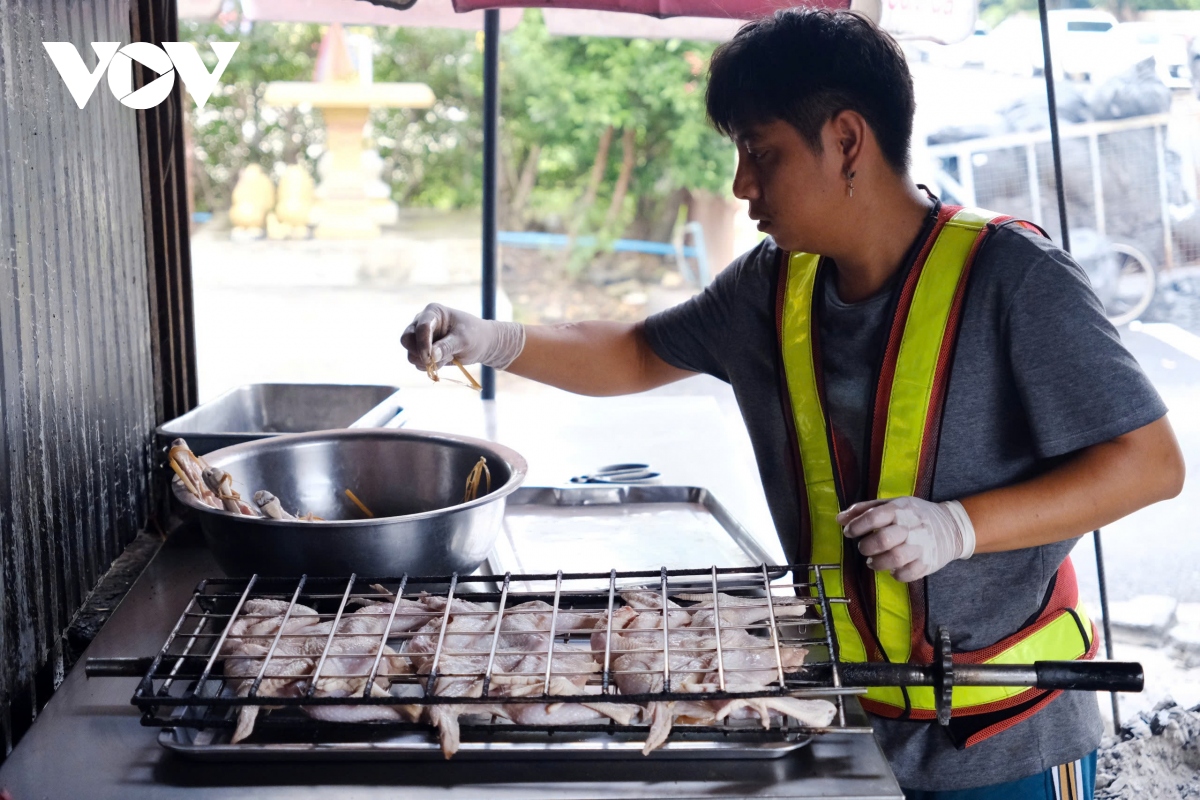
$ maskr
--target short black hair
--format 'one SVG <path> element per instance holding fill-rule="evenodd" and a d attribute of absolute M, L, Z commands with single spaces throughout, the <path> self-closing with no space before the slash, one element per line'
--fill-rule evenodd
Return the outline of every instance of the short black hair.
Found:
<path fill-rule="evenodd" d="M 864 16 L 853 12 L 791 7 L 742 26 L 732 39 L 717 48 L 710 63 L 706 102 L 709 119 L 720 132 L 731 137 L 750 126 L 779 121 L 790 123 L 818 154 L 821 150 L 821 128 L 841 111 L 851 110 L 861 114 L 870 126 L 889 165 L 901 176 L 908 171 L 915 104 L 912 79 L 904 55 L 894 39 Z"/>

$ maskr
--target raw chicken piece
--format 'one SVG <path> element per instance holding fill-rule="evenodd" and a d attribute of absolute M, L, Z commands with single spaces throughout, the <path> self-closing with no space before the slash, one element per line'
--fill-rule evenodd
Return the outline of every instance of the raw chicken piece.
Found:
<path fill-rule="evenodd" d="M 594 652 L 603 652 L 607 641 L 612 655 L 611 671 L 623 694 L 648 694 L 662 691 L 665 686 L 661 594 L 657 599 L 657 609 L 648 593 L 624 593 L 623 598 L 636 604 L 613 611 L 611 642 L 607 634 L 608 623 L 599 624 L 591 639 Z M 648 702 L 645 712 L 651 727 L 642 753 L 647 754 L 665 742 L 676 720 L 712 725 L 726 718 L 759 718 L 767 728 L 772 713 L 797 715 L 806 725 L 826 726 L 836 709 L 824 700 L 798 700 L 793 697 L 731 700 Z M 721 629 L 722 662 L 727 691 L 757 691 L 779 679 L 774 644 L 741 628 L 767 618 L 770 612 L 763 600 L 722 595 L 720 621 L 730 627 Z M 712 594 L 700 596 L 701 605 L 680 615 L 668 600 L 668 643 L 671 687 L 675 691 L 708 692 L 720 689 Z M 785 671 L 802 665 L 806 649 L 781 645 L 778 653 Z M 782 602 L 775 610 L 776 617 L 803 615 L 805 606 Z"/>
<path fill-rule="evenodd" d="M 239 680 L 236 691 L 238 697 L 247 697 L 284 619 L 288 604 L 284 601 L 264 599 L 250 599 L 243 605 L 242 614 L 234 623 L 222 647 L 225 675 L 227 679 Z M 307 686 L 305 678 L 315 666 L 321 647 L 313 645 L 318 639 L 312 636 L 281 636 L 257 695 L 267 697 L 301 697 Z M 319 615 L 311 608 L 297 603 L 283 630 L 285 634 L 305 634 L 320 631 Z M 231 741 L 235 744 L 250 735 L 261 707 L 256 705 L 239 706 L 237 726 Z"/>
<path fill-rule="evenodd" d="M 497 696 L 497 704 L 430 705 L 427 709 L 428 718 L 438 729 L 444 754 L 449 758 L 460 746 L 460 717 L 465 714 L 490 714 L 527 724 L 568 724 L 610 717 L 627 724 L 639 710 L 632 705 L 601 702 L 584 704 L 504 703 L 503 698 L 541 696 L 545 685 L 546 655 L 549 651 L 553 607 L 539 600 L 506 608 L 492 665 L 489 693 Z M 445 697 L 480 697 L 495 634 L 496 612 L 465 601 L 453 600 L 434 685 L 429 693 Z M 558 644 L 555 649 L 549 694 L 580 694 L 588 678 L 599 667 L 590 653 Z M 413 658 L 418 674 L 429 675 L 442 623 L 440 618 L 429 622 L 407 642 L 403 652 Z M 596 613 L 581 613 L 561 609 L 553 620 L 556 633 L 591 629 L 602 616 Z M 445 609 L 445 598 L 427 598 L 429 607 Z M 573 704 L 583 708 L 566 709 Z"/>
<path fill-rule="evenodd" d="M 610 668 L 621 694 L 651 694 L 661 692 L 667 687 L 664 669 L 661 597 L 658 597 L 659 610 L 636 611 L 634 606 L 625 606 L 613 611 Z M 677 690 L 682 686 L 701 682 L 710 665 L 704 649 L 706 645 L 703 634 L 685 629 L 692 617 L 685 611 L 675 612 L 668 600 L 668 619 L 671 624 L 667 637 L 670 654 L 671 689 Z M 651 727 L 643 753 L 647 754 L 664 743 L 676 718 L 683 715 L 694 715 L 693 703 L 665 701 L 646 703 L 645 716 Z M 592 637 L 592 650 L 603 654 L 607 639 L 607 623 L 599 623 Z M 637 607 L 650 608 L 647 598 L 636 598 Z"/>
<path fill-rule="evenodd" d="M 391 610 L 391 602 L 363 607 L 342 618 L 313 693 L 313 697 L 342 697 L 363 693 Z M 315 609 L 296 603 L 277 645 L 257 694 L 264 697 L 305 697 L 313 674 L 328 641 L 333 620 L 322 621 Z M 237 696 L 247 697 L 290 604 L 283 600 L 251 599 L 246 602 L 222 649 L 226 677 L 238 681 Z M 356 722 L 407 718 L 414 721 L 420 710 L 410 706 L 369 705 L 347 706 L 303 706 L 303 711 L 314 718 L 327 721 Z M 384 655 L 380 660 L 379 675 L 370 690 L 371 696 L 388 695 L 386 675 L 411 672 L 411 662 L 384 644 Z M 240 741 L 251 733 L 259 710 L 271 706 L 240 706 L 233 743 Z M 389 635 L 409 625 L 417 614 L 401 617 L 398 610 Z M 416 601 L 402 601 L 401 609 L 410 603 L 424 610 Z"/>
<path fill-rule="evenodd" d="M 268 491 L 260 490 L 255 493 L 253 499 L 264 515 L 272 519 L 281 520 L 296 520 L 295 516 L 284 510 L 281 503 L 277 497 Z"/>
<path fill-rule="evenodd" d="M 457 599 L 452 604 L 432 686 L 427 678 L 433 673 L 434 657 L 443 622 L 442 614 L 426 623 L 405 643 L 403 651 L 412 661 L 418 674 L 426 676 L 426 690 L 428 694 L 443 697 L 480 697 L 482 693 L 482 677 L 489 657 L 495 619 L 493 615 L 474 613 L 488 610 L 481 606 Z M 426 706 L 427 718 L 438 730 L 443 753 L 449 759 L 457 750 L 460 743 L 460 715 L 472 713 L 487 713 L 505 716 L 506 712 L 502 706 L 467 704 L 439 704 Z M 445 598 L 428 597 L 429 606 L 446 608 Z"/>
<path fill-rule="evenodd" d="M 722 593 L 718 596 L 721 614 L 720 621 L 723 626 L 749 626 L 769 619 L 773 610 L 776 621 L 785 619 L 795 625 L 799 619 L 806 616 L 807 604 L 797 598 L 772 598 L 770 609 L 766 597 L 740 597 Z M 690 628 L 713 626 L 713 594 L 687 594 L 675 595 L 679 599 L 698 602 L 686 608 L 691 615 Z M 807 621 L 815 624 L 820 621 L 813 618 Z"/>
<path fill-rule="evenodd" d="M 218 496 L 208 487 L 203 478 L 203 472 L 209 466 L 203 458 L 195 455 L 184 439 L 180 438 L 173 441 L 168 452 L 168 459 L 173 469 L 179 476 L 182 482 L 189 492 L 211 507 L 219 509 L 224 508 Z"/>
<path fill-rule="evenodd" d="M 624 592 L 625 605 L 613 611 L 610 638 L 607 614 L 555 609 L 539 600 L 506 608 L 498 634 L 494 609 L 458 599 L 431 596 L 401 600 L 389 627 L 395 599 L 382 590 L 383 601 L 357 597 L 352 603 L 361 607 L 339 619 L 337 636 L 329 643 L 333 622 L 302 605 L 294 607 L 258 691 L 262 697 L 305 697 L 323 651 L 329 646 L 312 694 L 317 697 L 386 696 L 389 675 L 419 674 L 429 695 L 448 699 L 483 697 L 484 675 L 491 661 L 489 692 L 496 702 L 472 704 L 304 706 L 304 712 L 317 719 L 339 721 L 418 719 L 423 714 L 438 730 L 443 752 L 448 758 L 460 747 L 460 716 L 480 713 L 537 726 L 580 724 L 608 718 L 629 725 L 641 714 L 651 727 L 643 753 L 649 753 L 666 741 L 675 722 L 715 725 L 726 719 L 757 719 L 767 728 L 773 716 L 787 714 L 814 728 L 828 725 L 835 708 L 825 701 L 783 697 L 728 700 L 648 702 L 643 706 L 615 701 L 593 684 L 607 643 L 610 649 L 609 668 L 616 687 L 623 694 L 654 694 L 664 690 L 704 693 L 720 689 L 712 595 L 686 595 L 692 607 L 667 599 L 670 686 L 663 671 L 663 594 L 652 591 Z M 746 630 L 770 616 L 763 599 L 720 595 L 723 680 L 729 691 L 760 691 L 779 679 L 774 642 Z M 226 676 L 240 681 L 237 693 L 246 697 L 282 622 L 286 601 L 248 600 L 224 645 Z M 387 628 L 387 636 L 407 636 L 399 653 L 384 644 L 376 680 L 366 683 Z M 235 742 L 250 734 L 259 707 L 240 708 Z M 802 665 L 805 649 L 780 645 L 778 654 L 786 671 Z M 774 604 L 775 618 L 799 618 L 806 606 L 784 600 Z M 558 635 L 590 630 L 590 651 L 558 639 Z M 547 702 L 546 696 L 594 694 L 597 702 Z M 442 637 L 435 675 L 433 658 Z M 553 658 L 547 682 L 547 660 Z M 551 649 L 551 625 L 556 637 Z"/>
<path fill-rule="evenodd" d="M 253 505 L 242 500 L 240 494 L 232 488 L 232 478 L 227 472 L 216 467 L 210 467 L 202 471 L 203 482 L 219 497 L 224 510 L 235 514 L 256 517 L 261 517 L 262 513 Z"/>
<path fill-rule="evenodd" d="M 361 608 L 354 613 L 345 616 L 339 621 L 337 634 L 329 644 L 327 657 L 316 680 L 313 697 L 347 697 L 364 695 L 387 619 L 380 614 L 367 612 Z M 414 721 L 419 717 L 420 709 L 412 706 L 363 705 L 304 706 L 304 711 L 315 719 L 336 722 L 356 722 L 405 719 Z M 379 660 L 379 672 L 385 675 L 411 673 L 410 661 L 384 644 L 383 655 Z M 376 677 L 369 690 L 369 696 L 389 697 L 387 677 Z"/>

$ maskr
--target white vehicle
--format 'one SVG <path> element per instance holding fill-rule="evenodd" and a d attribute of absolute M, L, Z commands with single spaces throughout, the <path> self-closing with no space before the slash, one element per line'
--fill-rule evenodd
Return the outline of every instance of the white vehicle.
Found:
<path fill-rule="evenodd" d="M 981 22 L 977 22 L 973 34 L 962 41 L 947 45 L 932 43 L 925 44 L 920 48 L 923 52 L 923 60 L 937 66 L 954 69 L 970 67 L 984 67 L 990 47 L 989 33 L 987 27 Z"/>
<path fill-rule="evenodd" d="M 1043 56 L 1040 23 L 1037 18 L 1019 15 L 1007 17 L 987 35 L 983 66 L 987 71 L 1028 77 L 1043 74 Z"/>
<path fill-rule="evenodd" d="M 1105 36 L 1120 23 L 1110 12 L 1092 9 L 1062 9 L 1048 11 L 1048 27 L 1056 76 L 1089 81 L 1092 71 L 1104 64 L 1113 42 Z M 1040 75 L 1045 71 L 1040 24 L 1037 17 L 1020 15 L 1006 18 L 989 35 L 984 67 L 991 71 L 1021 75 Z"/>
<path fill-rule="evenodd" d="M 1158 77 L 1168 87 L 1174 89 L 1191 89 L 1192 78 L 1189 66 L 1188 43 L 1186 35 L 1171 32 L 1160 25 L 1149 22 L 1128 22 L 1118 24 L 1106 34 L 1110 44 L 1105 48 L 1105 57 L 1090 70 L 1095 82 L 1116 74 L 1148 58 L 1154 58 Z"/>
<path fill-rule="evenodd" d="M 1056 73 L 1078 80 L 1090 80 L 1093 73 L 1101 70 L 1113 57 L 1110 32 L 1119 25 L 1118 19 L 1109 12 L 1092 9 L 1065 9 L 1050 11 L 1048 15 L 1052 52 Z"/>

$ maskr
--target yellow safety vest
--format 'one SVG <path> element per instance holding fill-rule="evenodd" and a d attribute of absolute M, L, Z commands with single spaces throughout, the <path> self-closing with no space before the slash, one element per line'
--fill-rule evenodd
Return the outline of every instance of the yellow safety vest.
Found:
<path fill-rule="evenodd" d="M 807 563 L 840 565 L 840 569 L 823 572 L 830 597 L 846 597 L 851 602 L 831 607 L 842 660 L 930 663 L 933 651 L 925 636 L 921 583 L 901 584 L 888 573 L 867 570 L 853 544 L 847 542 L 835 518 L 842 509 L 835 455 L 821 392 L 819 351 L 814 344 L 814 293 L 819 290 L 820 256 L 794 252 L 781 267 L 779 329 L 781 350 L 803 485 L 801 500 L 808 513 Z M 972 259 L 988 232 L 1009 219 L 987 211 L 943 206 L 933 231 L 901 287 L 879 388 L 874 431 L 882 431 L 882 441 L 872 441 L 872 466 L 879 483 L 873 495 L 880 498 L 927 495 L 961 306 Z M 1095 653 L 1095 631 L 1079 601 L 1070 559 L 1060 569 L 1050 603 L 1035 623 L 988 649 L 954 656 L 965 663 L 1026 664 L 1036 661 L 1089 658 Z M 1055 695 L 1041 690 L 1016 687 L 954 686 L 952 700 L 953 718 L 1019 708 L 1020 719 L 1034 713 Z M 934 692 L 930 687 L 871 687 L 863 705 L 878 715 L 924 719 L 935 718 Z M 1005 718 L 975 737 L 975 742 L 1020 720 Z"/>

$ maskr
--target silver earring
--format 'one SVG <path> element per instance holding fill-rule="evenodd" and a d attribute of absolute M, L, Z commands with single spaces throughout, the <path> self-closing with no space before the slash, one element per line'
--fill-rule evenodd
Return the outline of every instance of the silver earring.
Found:
<path fill-rule="evenodd" d="M 851 199 L 853 197 L 854 189 L 854 185 L 853 180 L 856 174 L 856 171 L 849 171 L 846 175 L 848 186 L 848 194 Z"/>

